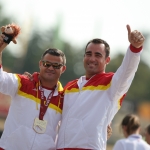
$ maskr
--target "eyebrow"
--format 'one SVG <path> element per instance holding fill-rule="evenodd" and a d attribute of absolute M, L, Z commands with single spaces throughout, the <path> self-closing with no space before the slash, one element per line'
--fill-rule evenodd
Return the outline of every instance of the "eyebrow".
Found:
<path fill-rule="evenodd" d="M 102 53 L 98 52 L 96 52 L 93 54 L 102 55 L 103 57 Z M 92 51 L 87 51 L 84 53 L 88 54 L 93 52 Z"/>
<path fill-rule="evenodd" d="M 56 62 L 52 62 L 45 60 L 41 60 L 47 63 L 57 64 L 61 64 L 63 63 Z"/>
<path fill-rule="evenodd" d="M 99 52 L 95 52 L 95 54 L 97 54 L 101 55 L 103 54 Z"/>

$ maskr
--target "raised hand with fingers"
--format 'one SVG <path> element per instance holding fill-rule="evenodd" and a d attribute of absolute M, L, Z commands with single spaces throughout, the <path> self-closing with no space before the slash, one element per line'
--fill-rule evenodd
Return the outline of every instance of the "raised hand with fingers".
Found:
<path fill-rule="evenodd" d="M 142 46 L 143 46 L 145 38 L 144 37 L 141 33 L 142 32 L 140 32 L 136 30 L 135 30 L 131 32 L 131 29 L 129 25 L 125 26 L 127 27 L 128 35 L 128 39 L 129 41 L 132 45 L 133 46 L 136 48 L 138 48 Z"/>

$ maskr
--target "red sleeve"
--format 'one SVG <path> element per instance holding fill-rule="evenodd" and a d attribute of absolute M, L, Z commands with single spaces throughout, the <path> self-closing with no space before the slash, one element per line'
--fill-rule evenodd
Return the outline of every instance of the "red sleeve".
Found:
<path fill-rule="evenodd" d="M 72 81 L 71 81 L 67 83 L 64 87 L 64 91 L 67 89 L 74 88 L 78 88 L 77 82 L 78 80 L 77 79 Z"/>
<path fill-rule="evenodd" d="M 138 48 L 136 48 L 130 44 L 130 49 L 133 53 L 137 53 L 141 51 L 143 47 L 142 46 Z"/>

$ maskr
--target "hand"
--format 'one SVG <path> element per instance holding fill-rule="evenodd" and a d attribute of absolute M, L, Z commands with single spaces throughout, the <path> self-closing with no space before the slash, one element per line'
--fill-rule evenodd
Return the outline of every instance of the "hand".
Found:
<path fill-rule="evenodd" d="M 1 34 L 0 37 L 0 46 L 2 46 L 4 42 L 3 39 L 3 34 Z"/>
<path fill-rule="evenodd" d="M 143 46 L 145 38 L 144 37 L 139 31 L 135 30 L 131 32 L 131 29 L 129 25 L 125 26 L 127 27 L 128 33 L 128 39 L 129 41 L 132 45 L 133 46 L 136 48 L 138 48 L 142 46 Z"/>
<path fill-rule="evenodd" d="M 5 43 L 4 40 L 5 35 L 3 34 L 1 34 L 0 37 L 0 53 L 2 53 L 2 52 L 6 47 L 8 44 L 9 43 Z"/>
<path fill-rule="evenodd" d="M 24 74 L 22 74 L 32 81 L 33 79 L 32 75 L 28 72 L 24 72 Z"/>
<path fill-rule="evenodd" d="M 112 133 L 112 129 L 110 125 L 108 125 L 107 128 L 107 140 L 111 137 Z"/>

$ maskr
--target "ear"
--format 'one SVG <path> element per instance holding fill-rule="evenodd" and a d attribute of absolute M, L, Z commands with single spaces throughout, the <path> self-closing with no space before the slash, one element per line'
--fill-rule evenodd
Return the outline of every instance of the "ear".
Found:
<path fill-rule="evenodd" d="M 139 126 L 138 130 L 139 134 L 141 132 L 141 128 Z"/>
<path fill-rule="evenodd" d="M 64 73 L 66 69 L 66 66 L 63 66 L 62 69 L 62 73 Z"/>
<path fill-rule="evenodd" d="M 110 59 L 109 55 L 106 59 L 106 64 L 109 64 L 110 60 Z"/>
<path fill-rule="evenodd" d="M 127 127 L 126 126 L 122 126 L 122 128 L 125 132 L 127 129 Z"/>
<path fill-rule="evenodd" d="M 39 64 L 39 70 L 41 68 L 42 62 L 40 59 Z"/>
<path fill-rule="evenodd" d="M 2 26 L 1 28 L 1 32 L 4 32 L 5 30 L 5 26 Z"/>

